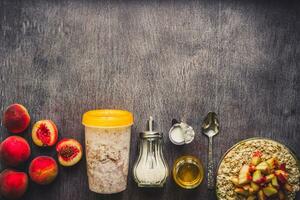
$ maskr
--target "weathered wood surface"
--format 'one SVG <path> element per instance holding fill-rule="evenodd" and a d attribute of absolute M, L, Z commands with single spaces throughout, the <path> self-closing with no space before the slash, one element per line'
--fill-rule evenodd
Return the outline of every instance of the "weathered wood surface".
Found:
<path fill-rule="evenodd" d="M 86 110 L 97 108 L 119 108 L 131 110 L 135 116 L 135 123 L 132 129 L 131 154 L 130 170 L 137 155 L 136 149 L 137 133 L 145 129 L 145 122 L 149 115 L 153 115 L 157 123 L 157 130 L 168 132 L 172 118 L 183 118 L 197 130 L 196 140 L 191 144 L 181 147 L 175 147 L 165 136 L 165 154 L 171 167 L 175 158 L 183 154 L 194 154 L 206 164 L 207 154 L 207 139 L 200 133 L 200 124 L 205 114 L 212 110 L 219 114 L 221 125 L 221 133 L 214 140 L 215 149 L 214 156 L 216 165 L 224 152 L 235 143 L 243 139 L 255 136 L 265 136 L 286 144 L 300 155 L 300 91 L 300 4 L 295 1 L 224 1 L 220 0 L 192 1 L 85 1 L 73 0 L 51 1 L 27 1 L 1 0 L 0 5 L 0 95 L 1 112 L 8 105 L 16 101 L 28 106 L 33 122 L 40 119 L 49 118 L 55 121 L 59 127 L 60 137 L 75 137 L 83 143 L 84 138 L 81 117 Z M 84 160 L 74 168 L 60 168 L 60 175 L 53 184 L 43 187 L 30 183 L 30 188 L 23 200 L 80 200 L 109 199 L 136 200 L 165 199 L 172 200 L 191 199 L 214 200 L 214 194 L 207 191 L 206 180 L 195 190 L 189 191 L 178 188 L 170 177 L 165 188 L 160 190 L 146 190 L 137 188 L 129 171 L 128 188 L 125 192 L 114 195 L 97 195 L 88 191 L 85 162 Z M 42 150 L 34 146 L 30 140 L 33 151 L 32 157 L 45 154 L 55 155 L 54 150 Z M 1 140 L 10 134 L 1 126 Z M 29 139 L 29 130 L 23 135 Z"/>

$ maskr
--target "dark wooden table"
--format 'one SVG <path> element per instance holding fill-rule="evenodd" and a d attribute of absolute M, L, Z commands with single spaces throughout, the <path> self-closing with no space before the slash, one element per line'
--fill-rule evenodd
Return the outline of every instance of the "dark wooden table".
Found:
<path fill-rule="evenodd" d="M 113 195 L 98 195 L 88 191 L 85 158 L 74 168 L 62 168 L 56 181 L 48 186 L 38 186 L 32 183 L 23 200 L 92 200 L 96 199 L 129 200 L 171 200 L 194 199 L 211 200 L 216 199 L 213 192 L 208 192 L 206 180 L 197 189 L 189 191 L 178 188 L 170 177 L 164 189 L 151 189 L 147 190 L 138 188 L 132 177 L 132 165 L 137 156 L 137 144 L 138 132 L 144 130 L 146 120 L 151 114 L 157 122 L 156 129 L 166 134 L 169 130 L 172 118 L 182 118 L 194 127 L 197 133 L 194 143 L 181 147 L 174 146 L 165 136 L 165 154 L 170 167 L 176 157 L 185 154 L 194 154 L 207 164 L 207 138 L 201 134 L 200 125 L 207 111 L 218 112 L 221 124 L 221 133 L 214 140 L 214 161 L 216 165 L 225 151 L 234 144 L 243 139 L 255 136 L 262 136 L 274 139 L 287 145 L 300 155 L 300 36 L 300 4 L 295 1 L 229 1 L 216 0 L 194 1 L 85 1 L 75 0 L 29 1 L 1 0 L 0 5 L 0 96 L 1 112 L 10 104 L 16 102 L 22 103 L 29 109 L 33 122 L 42 119 L 52 119 L 58 125 L 60 137 L 74 137 L 84 143 L 84 134 L 81 118 L 85 111 L 97 108 L 115 108 L 128 109 L 134 113 L 135 121 L 132 131 L 130 166 L 127 191 Z M 23 134 L 30 142 L 33 152 L 31 158 L 40 155 L 55 155 L 54 149 L 40 149 L 32 144 L 29 130 Z M 1 126 L 1 141 L 10 134 Z"/>

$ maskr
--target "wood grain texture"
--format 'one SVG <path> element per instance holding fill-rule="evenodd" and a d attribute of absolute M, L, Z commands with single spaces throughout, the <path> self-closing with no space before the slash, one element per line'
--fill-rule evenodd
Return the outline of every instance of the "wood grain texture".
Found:
<path fill-rule="evenodd" d="M 189 191 L 178 188 L 170 177 L 165 188 L 159 190 L 138 188 L 132 179 L 131 170 L 133 163 L 137 156 L 137 133 L 145 129 L 145 121 L 151 114 L 156 121 L 156 129 L 168 133 L 172 118 L 184 119 L 197 131 L 196 140 L 192 144 L 176 148 L 165 136 L 165 154 L 170 167 L 177 156 L 184 154 L 194 154 L 207 164 L 207 139 L 200 133 L 200 125 L 206 113 L 212 110 L 219 114 L 221 125 L 221 133 L 214 140 L 214 160 L 216 165 L 224 152 L 235 143 L 243 139 L 255 136 L 262 136 L 271 138 L 290 146 L 300 157 L 300 65 L 300 4 L 295 1 L 230 1 L 215 0 L 193 1 L 96 1 L 63 0 L 59 1 L 33 0 L 22 1 L 10 0 L 1 0 L 0 5 L 0 94 L 1 112 L 11 103 L 18 102 L 28 106 L 33 122 L 45 118 L 54 120 L 59 128 L 60 137 L 75 137 L 83 143 L 84 133 L 80 118 L 85 111 L 96 108 L 119 108 L 131 110 L 135 116 L 135 123 L 132 129 L 131 154 L 128 188 L 125 192 L 114 195 L 97 195 L 88 190 L 85 161 L 72 168 L 60 168 L 59 176 L 53 184 L 43 187 L 30 183 L 29 191 L 23 200 L 94 200 L 98 199 L 127 200 L 174 200 L 191 199 L 214 200 L 215 196 L 207 191 L 206 180 L 197 189 Z M 29 139 L 33 152 L 32 157 L 45 154 L 56 156 L 53 149 L 42 150 L 33 145 Z M 1 141 L 10 134 L 1 126 Z M 23 137 L 30 138 L 30 128 Z M 22 169 L 27 170 L 28 165 Z"/>

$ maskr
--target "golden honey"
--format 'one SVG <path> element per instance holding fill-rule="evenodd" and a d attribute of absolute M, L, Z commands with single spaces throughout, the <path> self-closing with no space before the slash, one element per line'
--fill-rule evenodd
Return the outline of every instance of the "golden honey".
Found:
<path fill-rule="evenodd" d="M 203 179 L 204 174 L 202 162 L 197 158 L 193 156 L 182 156 L 177 159 L 174 164 L 173 169 L 173 177 L 175 182 L 181 187 L 187 189 L 192 189 L 198 186 L 199 186 Z"/>

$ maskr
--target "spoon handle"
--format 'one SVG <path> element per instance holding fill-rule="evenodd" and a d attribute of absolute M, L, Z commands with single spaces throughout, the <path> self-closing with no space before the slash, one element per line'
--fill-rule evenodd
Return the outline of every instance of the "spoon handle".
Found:
<path fill-rule="evenodd" d="M 214 180 L 213 171 L 214 167 L 213 158 L 213 154 L 212 145 L 213 145 L 212 141 L 212 137 L 209 137 L 209 143 L 208 160 L 208 180 L 207 178 L 208 182 L 208 189 L 214 189 Z"/>

